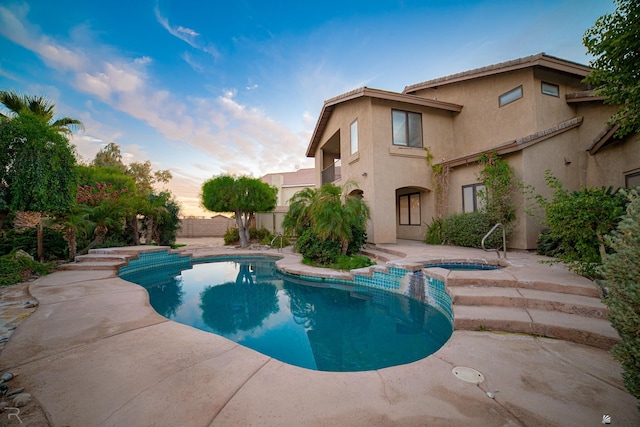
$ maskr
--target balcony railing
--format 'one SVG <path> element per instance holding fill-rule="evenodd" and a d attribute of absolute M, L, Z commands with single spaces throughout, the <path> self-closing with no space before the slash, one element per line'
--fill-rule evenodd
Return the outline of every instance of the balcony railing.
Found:
<path fill-rule="evenodd" d="M 340 162 L 336 161 L 326 168 L 322 170 L 321 177 L 322 181 L 321 184 L 323 185 L 329 183 L 333 183 L 339 181 L 341 178 L 341 173 Z"/>

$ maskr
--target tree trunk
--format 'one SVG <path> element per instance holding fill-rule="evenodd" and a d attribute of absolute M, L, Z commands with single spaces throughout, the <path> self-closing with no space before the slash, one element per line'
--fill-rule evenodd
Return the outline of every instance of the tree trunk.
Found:
<path fill-rule="evenodd" d="M 148 245 L 152 243 L 153 239 L 154 218 L 154 217 L 150 215 L 146 217 L 146 230 L 145 243 Z"/>
<path fill-rule="evenodd" d="M 71 227 L 69 227 L 66 234 L 67 234 L 67 239 L 69 254 L 69 260 L 70 262 L 74 262 L 77 254 L 77 243 L 76 232 L 75 228 Z"/>
<path fill-rule="evenodd" d="M 44 252 L 43 231 L 42 218 L 40 215 L 40 220 L 37 225 L 37 256 L 39 261 L 42 262 L 44 261 Z"/>
<path fill-rule="evenodd" d="M 108 228 L 103 225 L 99 225 L 95 228 L 94 233 L 95 237 L 94 242 L 97 245 L 101 245 L 104 241 L 108 232 Z"/>
<path fill-rule="evenodd" d="M 2 226 L 6 217 L 9 213 L 9 211 L 7 210 L 0 210 L 0 231 L 2 228 Z"/>
<path fill-rule="evenodd" d="M 133 238 L 133 244 L 137 246 L 140 245 L 139 220 L 138 222 L 138 220 L 137 215 L 133 215 L 127 220 L 128 226 Z"/>
<path fill-rule="evenodd" d="M 245 227 L 242 216 L 242 212 L 236 210 L 235 214 L 237 227 L 238 227 L 239 234 L 240 244 L 243 248 L 248 246 L 248 242 L 247 233 L 245 230 Z"/>

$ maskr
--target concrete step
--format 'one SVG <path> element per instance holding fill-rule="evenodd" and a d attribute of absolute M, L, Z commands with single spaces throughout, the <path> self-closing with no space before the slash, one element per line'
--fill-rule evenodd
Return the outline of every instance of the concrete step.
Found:
<path fill-rule="evenodd" d="M 92 263 L 101 262 L 129 262 L 127 261 L 133 257 L 131 255 L 121 254 L 117 254 L 113 253 L 111 254 L 91 253 L 84 255 L 80 255 L 76 257 L 76 262 L 94 262 Z"/>
<path fill-rule="evenodd" d="M 508 273 L 502 270 L 493 270 L 489 271 L 452 271 L 442 275 L 446 282 L 448 288 L 459 287 L 481 287 L 486 286 L 525 289 L 583 296 L 595 298 L 600 298 L 600 292 L 595 284 L 589 283 L 564 283 L 540 281 L 518 280 Z M 438 278 L 437 271 L 430 274 Z M 428 269 L 430 270 L 438 270 L 447 271 L 442 269 Z"/>
<path fill-rule="evenodd" d="M 112 270 L 117 271 L 121 267 L 128 263 L 125 261 L 105 261 L 101 262 L 79 262 L 73 263 L 63 264 L 58 267 L 58 270 L 71 270 L 76 271 L 87 270 Z"/>
<path fill-rule="evenodd" d="M 609 308 L 597 298 L 561 293 L 518 288 L 492 287 L 463 287 L 459 286 L 448 288 L 453 304 L 463 306 L 492 306 L 511 307 L 553 311 L 595 318 L 606 319 L 609 313 Z"/>
<path fill-rule="evenodd" d="M 555 311 L 519 308 L 513 307 L 469 306 L 453 305 L 454 329 L 471 330 L 491 330 L 524 333 L 547 337 L 556 338 L 609 350 L 619 340 L 619 336 L 607 320 L 587 317 Z"/>
<path fill-rule="evenodd" d="M 367 256 L 373 260 L 380 263 L 384 263 L 395 260 L 401 258 L 397 256 L 384 251 L 380 251 L 375 249 L 367 248 L 362 248 L 359 253 L 363 255 Z"/>

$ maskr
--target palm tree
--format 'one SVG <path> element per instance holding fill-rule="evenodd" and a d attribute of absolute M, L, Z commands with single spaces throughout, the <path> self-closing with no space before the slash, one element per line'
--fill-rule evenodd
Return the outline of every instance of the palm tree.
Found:
<path fill-rule="evenodd" d="M 79 234 L 81 235 L 86 233 L 95 223 L 89 220 L 90 209 L 86 205 L 76 204 L 72 209 L 55 217 L 53 223 L 62 229 L 63 236 L 68 245 L 69 257 L 69 261 L 71 262 L 75 261 L 77 250 L 77 238 Z"/>
<path fill-rule="evenodd" d="M 54 122 L 55 109 L 55 105 L 49 100 L 42 96 L 26 95 L 28 94 L 21 95 L 14 91 L 0 91 L 0 102 L 15 116 L 27 111 L 46 120 L 50 127 L 63 134 L 68 135 L 73 131 L 79 129 L 84 130 L 84 125 L 80 120 L 68 117 L 57 118 Z M 4 114 L 0 113 L 0 117 L 11 118 Z"/>
<path fill-rule="evenodd" d="M 0 119 L 5 120 L 9 120 L 13 117 L 29 114 L 44 120 L 49 127 L 58 133 L 63 134 L 66 138 L 73 130 L 80 129 L 84 129 L 83 123 L 79 120 L 67 117 L 65 117 L 54 120 L 55 110 L 55 105 L 49 100 L 41 96 L 21 95 L 14 91 L 0 91 L 0 101 L 12 114 L 8 116 L 0 112 Z M 43 245 L 43 238 L 42 223 L 40 218 L 37 228 L 38 232 L 38 258 L 42 261 L 44 252 Z M 16 218 L 20 218 L 21 212 L 16 212 Z M 6 215 L 6 209 L 3 213 Z"/>
<path fill-rule="evenodd" d="M 306 228 L 311 228 L 315 235 L 324 240 L 332 240 L 340 242 L 341 253 L 346 254 L 349 248 L 349 244 L 354 238 L 353 232 L 364 232 L 365 223 L 370 219 L 370 211 L 368 206 L 360 196 L 348 193 L 354 184 L 350 182 L 341 187 L 334 184 L 326 184 L 318 189 L 305 189 L 297 193 L 291 198 L 289 210 L 283 222 L 283 226 L 287 232 L 294 232 L 299 236 Z"/>

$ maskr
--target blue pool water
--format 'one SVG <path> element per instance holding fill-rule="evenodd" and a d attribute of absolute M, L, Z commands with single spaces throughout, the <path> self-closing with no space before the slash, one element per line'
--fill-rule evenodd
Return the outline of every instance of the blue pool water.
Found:
<path fill-rule="evenodd" d="M 489 270 L 495 270 L 503 267 L 495 265 L 481 263 L 459 262 L 450 262 L 448 263 L 440 263 L 426 264 L 424 268 L 433 268 L 435 267 L 442 268 L 454 271 L 466 271 Z"/>
<path fill-rule="evenodd" d="M 452 335 L 452 322 L 440 310 L 406 295 L 351 283 L 347 284 L 331 284 L 305 281 L 300 278 L 283 274 L 275 268 L 275 260 L 268 258 L 241 259 L 197 264 L 160 266 L 120 273 L 122 279 L 144 286 L 149 292 L 151 304 L 158 313 L 172 320 L 220 335 L 286 363 L 320 371 L 356 371 L 371 370 L 417 361 L 437 351 Z"/>

